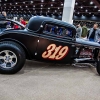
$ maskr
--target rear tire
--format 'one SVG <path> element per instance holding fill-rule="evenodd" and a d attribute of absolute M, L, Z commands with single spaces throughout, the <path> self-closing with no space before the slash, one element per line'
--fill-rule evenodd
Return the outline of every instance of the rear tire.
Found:
<path fill-rule="evenodd" d="M 4 42 L 0 42 L 0 73 L 3 74 L 14 74 L 21 70 L 24 65 L 25 61 L 25 53 L 22 47 L 18 44 L 14 42 L 10 41 L 2 41 Z"/>
<path fill-rule="evenodd" d="M 97 61 L 96 69 L 99 75 L 100 75 L 100 61 Z"/>

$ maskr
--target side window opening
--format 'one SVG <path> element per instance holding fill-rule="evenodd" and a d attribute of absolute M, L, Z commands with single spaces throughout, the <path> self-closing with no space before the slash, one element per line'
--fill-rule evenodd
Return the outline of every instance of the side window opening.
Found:
<path fill-rule="evenodd" d="M 69 28 L 67 28 L 55 25 L 50 24 L 46 24 L 44 27 L 43 32 L 45 34 L 53 35 L 60 36 L 63 38 L 66 37 L 72 37 L 72 30 Z"/>

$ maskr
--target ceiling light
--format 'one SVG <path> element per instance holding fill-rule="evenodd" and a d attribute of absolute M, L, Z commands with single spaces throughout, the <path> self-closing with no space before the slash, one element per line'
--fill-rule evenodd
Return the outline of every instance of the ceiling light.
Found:
<path fill-rule="evenodd" d="M 53 4 L 50 5 L 53 6 Z"/>
<path fill-rule="evenodd" d="M 63 6 L 63 3 L 60 5 Z"/>
<path fill-rule="evenodd" d="M 98 11 L 100 12 L 100 8 Z"/>
<path fill-rule="evenodd" d="M 16 4 L 18 4 L 17 2 Z"/>
<path fill-rule="evenodd" d="M 91 0 L 90 4 L 92 5 L 93 3 Z"/>
<path fill-rule="evenodd" d="M 41 0 L 41 2 L 44 2 L 44 0 Z"/>
<path fill-rule="evenodd" d="M 88 13 L 91 14 L 91 13 L 92 12 Z"/>
<path fill-rule="evenodd" d="M 54 1 L 56 0 L 51 0 Z"/>
<path fill-rule="evenodd" d="M 94 8 L 97 8 L 97 6 L 94 6 Z"/>
<path fill-rule="evenodd" d="M 58 9 L 60 9 L 59 6 Z"/>
<path fill-rule="evenodd" d="M 33 1 L 30 2 L 33 3 Z"/>
<path fill-rule="evenodd" d="M 75 4 L 76 5 L 78 5 L 77 1 Z"/>
<path fill-rule="evenodd" d="M 43 5 L 40 6 L 43 7 Z"/>
<path fill-rule="evenodd" d="M 81 6 L 81 10 L 83 7 L 84 6 Z"/>
<path fill-rule="evenodd" d="M 88 12 L 87 8 L 85 11 Z"/>

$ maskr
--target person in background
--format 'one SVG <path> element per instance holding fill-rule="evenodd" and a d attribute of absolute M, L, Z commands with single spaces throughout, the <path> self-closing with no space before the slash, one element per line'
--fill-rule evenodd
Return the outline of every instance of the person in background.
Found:
<path fill-rule="evenodd" d="M 76 38 L 81 38 L 82 30 L 82 28 L 80 24 L 77 25 L 76 34 Z"/>
<path fill-rule="evenodd" d="M 7 15 L 5 11 L 3 11 L 2 14 L 5 18 L 6 20 L 7 16 Z"/>
<path fill-rule="evenodd" d="M 26 26 L 26 22 L 24 20 L 22 16 L 20 19 L 20 23 Z"/>
<path fill-rule="evenodd" d="M 7 15 L 5 11 L 3 11 L 0 15 L 0 32 L 4 31 L 6 28 L 7 22 L 5 20 L 7 17 Z"/>
<path fill-rule="evenodd" d="M 99 38 L 100 31 L 98 27 L 98 24 L 96 22 L 93 27 L 93 28 L 90 29 L 88 37 L 89 41 L 91 41 L 98 42 Z"/>
<path fill-rule="evenodd" d="M 86 37 L 88 33 L 88 30 L 85 23 L 82 28 L 82 33 L 81 37 L 84 38 Z"/>

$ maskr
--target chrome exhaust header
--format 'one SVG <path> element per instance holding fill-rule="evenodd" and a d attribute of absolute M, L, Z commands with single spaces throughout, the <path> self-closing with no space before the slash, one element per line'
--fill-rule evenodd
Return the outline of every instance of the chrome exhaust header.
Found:
<path fill-rule="evenodd" d="M 78 58 L 80 59 L 77 58 L 75 59 L 74 59 L 76 63 L 83 61 L 91 60 L 91 58 Z"/>

